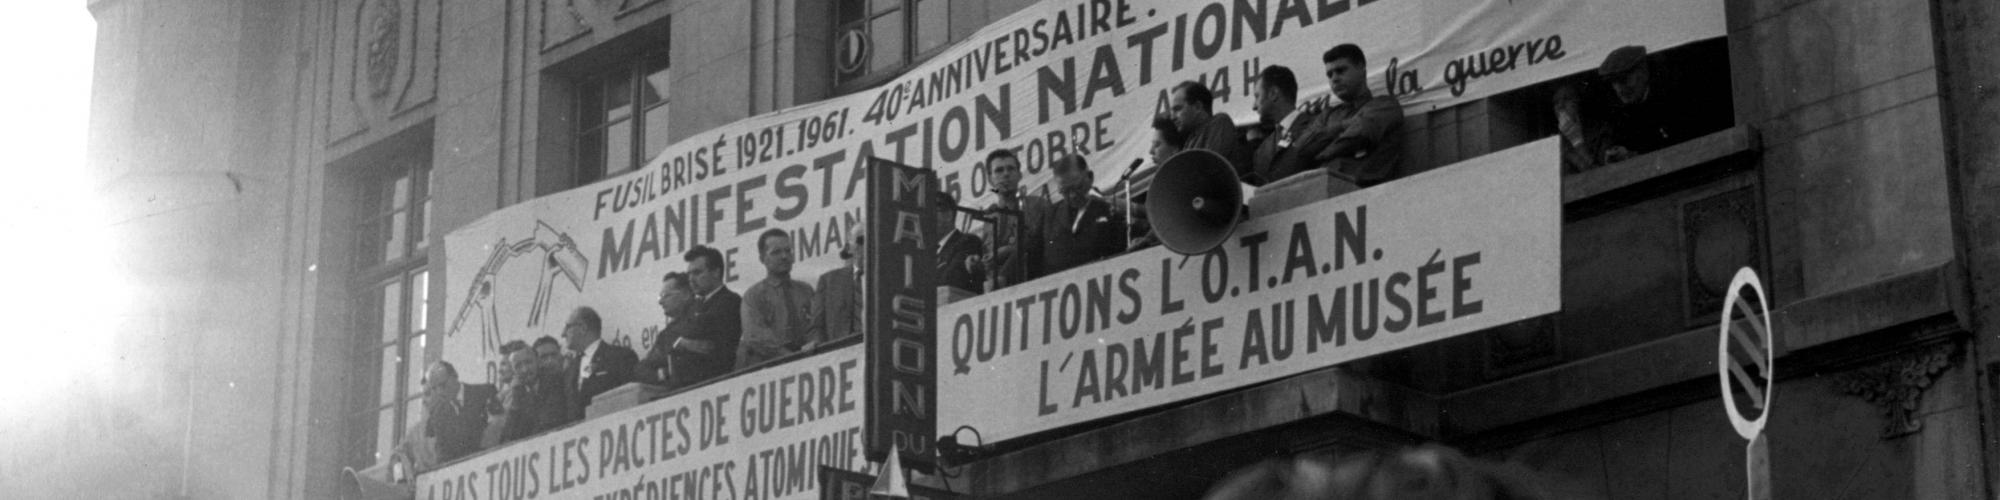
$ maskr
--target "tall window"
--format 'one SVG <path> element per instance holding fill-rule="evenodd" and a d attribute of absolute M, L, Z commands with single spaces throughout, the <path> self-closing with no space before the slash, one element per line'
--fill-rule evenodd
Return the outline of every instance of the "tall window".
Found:
<path fill-rule="evenodd" d="M 845 87 L 878 83 L 942 48 L 950 41 L 947 0 L 840 0 L 836 5 L 835 48 L 836 84 Z"/>
<path fill-rule="evenodd" d="M 361 270 L 353 282 L 356 295 L 355 358 L 360 365 L 351 397 L 353 412 L 348 416 L 353 446 L 348 463 L 364 465 L 386 462 L 416 416 L 422 391 L 430 271 L 426 269 L 427 231 L 430 220 L 430 170 L 420 162 L 404 162 L 372 173 L 363 181 L 358 199 L 356 269 Z"/>
<path fill-rule="evenodd" d="M 645 57 L 585 80 L 580 85 L 578 112 L 578 186 L 640 167 L 668 145 L 669 101 L 669 66 L 667 58 L 662 54 Z"/>

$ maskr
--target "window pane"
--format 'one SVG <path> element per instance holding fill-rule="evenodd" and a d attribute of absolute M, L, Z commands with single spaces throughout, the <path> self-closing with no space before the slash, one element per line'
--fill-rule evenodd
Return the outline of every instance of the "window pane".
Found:
<path fill-rule="evenodd" d="M 666 101 L 669 95 L 669 84 L 670 76 L 664 60 L 657 60 L 650 64 L 644 77 L 644 85 L 642 89 L 642 106 L 649 106 Z"/>
<path fill-rule="evenodd" d="M 381 287 L 377 311 L 381 319 L 380 328 L 380 340 L 384 343 L 391 343 L 399 339 L 403 332 L 399 327 L 401 321 L 402 285 L 400 281 L 391 281 Z"/>
<path fill-rule="evenodd" d="M 609 177 L 632 168 L 633 159 L 633 135 L 632 122 L 625 121 L 612 124 L 605 132 L 606 146 L 604 177 Z"/>
<path fill-rule="evenodd" d="M 606 87 L 604 92 L 605 106 L 605 122 L 613 122 L 629 118 L 632 114 L 632 83 L 627 75 L 621 74 L 615 77 L 607 79 L 605 83 Z"/>
<path fill-rule="evenodd" d="M 427 367 L 424 353 L 423 340 L 426 336 L 421 334 L 412 338 L 408 346 L 408 356 L 409 362 L 405 364 L 403 371 L 405 376 L 404 381 L 405 391 L 403 395 L 405 399 L 423 395 L 423 378 Z"/>
<path fill-rule="evenodd" d="M 432 179 L 432 170 L 420 168 L 414 175 L 415 183 L 412 195 L 414 201 L 412 219 L 413 225 L 412 230 L 415 241 L 414 247 L 418 249 L 427 248 L 429 242 L 427 233 L 430 227 L 430 196 L 429 191 Z"/>
<path fill-rule="evenodd" d="M 879 14 L 892 11 L 902 6 L 904 0 L 870 0 L 871 8 L 871 13 L 875 14 Z"/>
<path fill-rule="evenodd" d="M 414 218 L 413 237 L 416 238 L 415 249 L 420 250 L 428 248 L 428 231 L 431 221 L 431 202 L 427 197 L 414 208 Z"/>
<path fill-rule="evenodd" d="M 915 9 L 916 50 L 920 55 L 942 46 L 949 41 L 948 23 L 949 19 L 948 3 L 944 0 L 918 0 Z"/>
<path fill-rule="evenodd" d="M 398 211 L 390 215 L 389 222 L 385 227 L 383 249 L 384 261 L 391 261 L 399 259 L 405 256 L 407 252 L 406 241 L 408 212 Z"/>
<path fill-rule="evenodd" d="M 392 454 L 397 437 L 394 406 L 378 411 L 376 421 L 376 441 L 374 457 L 374 464 L 380 464 L 386 462 Z"/>
<path fill-rule="evenodd" d="M 378 371 L 381 377 L 378 392 L 377 404 L 392 404 L 399 398 L 397 393 L 402 382 L 397 377 L 402 372 L 401 361 L 397 346 L 391 345 L 378 350 L 378 354 L 381 365 Z"/>
<path fill-rule="evenodd" d="M 429 275 L 427 269 L 413 273 L 411 283 L 411 300 L 409 316 L 411 319 L 408 331 L 413 332 L 420 332 L 426 330 L 429 299 L 428 290 L 429 286 Z"/>
<path fill-rule="evenodd" d="M 390 202 L 393 209 L 399 209 L 406 206 L 411 186 L 411 178 L 407 175 L 396 178 L 393 184 Z"/>
<path fill-rule="evenodd" d="M 642 125 L 644 130 L 644 138 L 643 153 L 648 162 L 668 146 L 669 136 L 669 118 L 668 105 L 664 104 L 649 110 L 645 113 Z"/>
<path fill-rule="evenodd" d="M 899 14 L 891 14 L 875 18 L 871 23 L 870 36 L 874 49 L 869 66 L 869 72 L 873 72 L 896 69 L 902 65 L 905 53 L 903 17 Z"/>

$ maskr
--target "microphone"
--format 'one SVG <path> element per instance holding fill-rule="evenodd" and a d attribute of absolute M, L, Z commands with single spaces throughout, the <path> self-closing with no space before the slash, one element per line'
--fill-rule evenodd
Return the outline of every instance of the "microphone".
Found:
<path fill-rule="evenodd" d="M 1124 204 L 1123 219 L 1125 230 L 1125 241 L 1128 246 L 1132 238 L 1133 212 L 1132 207 L 1133 187 L 1130 183 L 1130 179 L 1145 162 L 1146 158 L 1134 158 L 1118 182 L 1123 185 Z"/>

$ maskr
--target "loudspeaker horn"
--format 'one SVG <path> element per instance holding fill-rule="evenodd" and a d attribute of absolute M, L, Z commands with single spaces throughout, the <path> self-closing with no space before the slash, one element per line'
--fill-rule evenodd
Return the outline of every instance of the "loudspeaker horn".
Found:
<path fill-rule="evenodd" d="M 358 471 L 350 467 L 343 469 L 339 483 L 339 498 L 346 500 L 411 500 L 415 497 L 412 485 L 387 481 L 379 476 L 388 473 L 379 467 Z"/>
<path fill-rule="evenodd" d="M 1155 232 L 1162 244 L 1175 252 L 1185 255 L 1204 254 L 1219 246 L 1230 237 L 1241 218 L 1244 195 L 1234 170 L 1227 159 L 1212 151 L 1197 149 L 1177 153 L 1160 166 L 1147 191 L 1145 205 Z"/>

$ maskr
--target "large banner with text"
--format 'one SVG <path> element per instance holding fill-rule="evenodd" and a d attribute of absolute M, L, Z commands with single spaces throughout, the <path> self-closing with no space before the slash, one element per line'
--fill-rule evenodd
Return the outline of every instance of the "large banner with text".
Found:
<path fill-rule="evenodd" d="M 1558 311 L 1560 307 L 1561 204 L 1556 142 L 1546 139 L 1391 183 L 1245 222 L 1222 247 L 1201 256 L 1184 256 L 1156 248 L 940 307 L 938 415 L 940 436 L 969 425 L 986 444 L 1283 377 Z"/>
<path fill-rule="evenodd" d="M 502 342 L 559 334 L 566 313 L 585 304 L 601 313 L 607 341 L 646 350 L 663 320 L 654 302 L 663 272 L 684 269 L 683 253 L 696 244 L 716 247 L 728 257 L 727 281 L 738 292 L 765 275 L 755 259 L 755 236 L 772 227 L 792 233 L 800 262 L 791 277 L 806 281 L 839 265 L 838 251 L 861 224 L 862 159 L 873 157 L 934 170 L 943 187 L 968 206 L 986 206 L 993 198 L 979 161 L 994 148 L 1016 149 L 1024 164 L 1027 187 L 1046 191 L 1051 160 L 1070 153 L 1086 157 L 1104 188 L 1118 181 L 1118 167 L 1145 155 L 1152 135 L 1146 124 L 1167 107 L 1169 90 L 1179 81 L 1202 81 L 1216 93 L 1215 108 L 1243 124 L 1255 120 L 1251 97 L 1260 67 L 1284 64 L 1300 75 L 1302 100 L 1328 100 L 1320 55 L 1334 44 L 1356 43 L 1367 52 L 1369 80 L 1376 93 L 1396 95 L 1409 113 L 1419 113 L 1594 69 L 1613 48 L 1635 44 L 1661 49 L 1725 34 L 1721 0 L 1592 1 L 1588 0 L 1076 0 L 1042 2 L 991 24 L 880 87 L 755 117 L 692 135 L 666 148 L 641 168 L 596 183 L 506 207 L 446 235 L 444 359 L 466 366 L 489 366 Z M 487 381 L 490 369 L 464 369 L 467 381 Z M 1421 199 L 1454 198 L 1461 193 L 1416 194 Z"/>
<path fill-rule="evenodd" d="M 853 345 L 690 390 L 660 400 L 513 443 L 422 474 L 415 482 L 416 498 L 423 500 L 463 500 L 529 498 L 601 498 L 816 499 L 820 466 L 856 471 L 869 471 L 862 453 L 863 346 Z"/>

